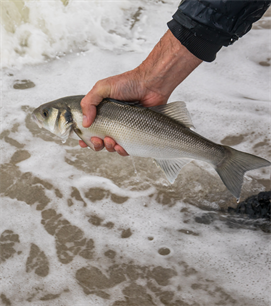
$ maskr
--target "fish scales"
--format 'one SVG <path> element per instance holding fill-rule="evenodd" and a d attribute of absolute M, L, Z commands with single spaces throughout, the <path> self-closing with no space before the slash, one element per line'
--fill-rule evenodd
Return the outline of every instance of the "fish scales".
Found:
<path fill-rule="evenodd" d="M 214 143 L 191 130 L 192 122 L 184 102 L 173 102 L 169 104 L 146 108 L 133 105 L 129 102 L 123 102 L 105 98 L 97 107 L 97 115 L 93 124 L 88 128 L 82 127 L 83 116 L 80 103 L 84 96 L 72 96 L 62 98 L 42 105 L 33 111 L 33 118 L 39 126 L 45 128 L 65 140 L 73 131 L 89 146 L 94 149 L 91 139 L 94 135 L 103 139 L 107 136 L 111 137 L 131 155 L 145 157 L 151 157 L 164 172 L 169 182 L 173 183 L 184 165 L 192 159 L 202 160 L 213 166 L 227 188 L 236 198 L 240 197 L 241 189 L 245 172 L 262 167 L 270 166 L 270 162 L 257 156 L 239 151 L 229 147 Z"/>
<path fill-rule="evenodd" d="M 167 158 L 189 158 L 198 159 L 206 161 L 214 161 L 214 157 L 217 157 L 216 162 L 218 163 L 223 157 L 224 151 L 223 147 L 212 142 L 202 137 L 177 121 L 171 118 L 144 108 L 133 106 L 123 105 L 112 102 L 103 102 L 98 106 L 97 113 L 97 118 L 92 126 L 92 130 L 98 133 L 103 130 L 105 136 L 110 136 L 117 141 L 117 143 L 124 147 L 129 154 L 145 157 L 162 158 L 167 154 Z M 144 147 L 138 150 L 138 145 Z M 157 148 L 150 151 L 149 148 Z"/>

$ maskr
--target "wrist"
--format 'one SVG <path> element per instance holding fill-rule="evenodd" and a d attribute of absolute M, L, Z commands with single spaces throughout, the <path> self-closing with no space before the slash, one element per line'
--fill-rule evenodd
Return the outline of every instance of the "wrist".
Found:
<path fill-rule="evenodd" d="M 145 60 L 134 71 L 138 76 L 144 87 L 150 90 L 158 92 L 167 99 L 175 88 L 199 65 L 202 61 L 195 56 L 184 47 L 175 37 L 172 33 L 168 30 Z"/>

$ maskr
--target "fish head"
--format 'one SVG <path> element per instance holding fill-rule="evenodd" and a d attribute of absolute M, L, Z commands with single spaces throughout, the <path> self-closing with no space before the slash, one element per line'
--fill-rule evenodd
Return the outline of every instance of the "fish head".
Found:
<path fill-rule="evenodd" d="M 67 106 L 59 105 L 55 103 L 50 102 L 42 105 L 35 109 L 32 114 L 32 118 L 40 128 L 44 128 L 59 137 L 64 141 L 68 138 L 72 130 L 73 124 L 73 120 L 72 115 L 70 110 Z"/>

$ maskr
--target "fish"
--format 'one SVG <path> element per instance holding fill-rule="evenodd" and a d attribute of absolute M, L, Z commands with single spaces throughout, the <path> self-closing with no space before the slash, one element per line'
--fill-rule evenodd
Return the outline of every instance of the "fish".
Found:
<path fill-rule="evenodd" d="M 94 149 L 90 139 L 95 136 L 103 139 L 107 136 L 112 138 L 132 156 L 138 156 L 153 159 L 157 165 L 161 168 L 169 182 L 173 184 L 182 168 L 193 159 L 203 161 L 212 165 L 227 188 L 237 200 L 239 200 L 245 172 L 251 170 L 271 165 L 269 161 L 257 156 L 236 150 L 228 146 L 215 143 L 196 133 L 189 113 L 184 102 L 179 101 L 147 108 L 142 106 L 139 102 L 127 102 L 106 98 L 97 107 L 97 115 L 92 125 L 88 128 L 82 127 L 83 116 L 80 103 L 84 95 L 64 97 L 41 105 L 33 111 L 32 117 L 39 127 L 44 128 L 61 138 L 64 143 L 68 137 L 76 137 L 84 141 L 90 148 Z"/>

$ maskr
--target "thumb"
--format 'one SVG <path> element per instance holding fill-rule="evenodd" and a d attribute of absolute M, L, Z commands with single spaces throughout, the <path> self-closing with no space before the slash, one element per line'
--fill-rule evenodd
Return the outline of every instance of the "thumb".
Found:
<path fill-rule="evenodd" d="M 87 128 L 94 122 L 96 115 L 96 106 L 88 103 L 84 106 L 82 106 L 85 98 L 83 98 L 81 102 L 81 105 L 83 113 L 83 124 L 82 122 L 83 127 Z"/>
<path fill-rule="evenodd" d="M 88 127 L 94 122 L 96 115 L 96 107 L 104 98 L 109 97 L 110 89 L 110 88 L 107 84 L 107 82 L 102 81 L 98 81 L 91 90 L 81 101 L 81 106 L 83 114 L 83 127 L 87 128 Z"/>

